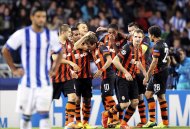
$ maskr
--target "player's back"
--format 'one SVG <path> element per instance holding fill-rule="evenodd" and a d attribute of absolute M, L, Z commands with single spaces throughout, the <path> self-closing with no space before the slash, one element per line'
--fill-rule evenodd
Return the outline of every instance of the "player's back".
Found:
<path fill-rule="evenodd" d="M 161 71 L 167 67 L 167 59 L 168 53 L 169 51 L 168 46 L 165 42 L 164 40 L 159 40 L 153 47 L 153 55 L 156 55 L 158 57 L 158 61 L 157 66 L 155 70 L 155 72 L 157 72 Z"/>

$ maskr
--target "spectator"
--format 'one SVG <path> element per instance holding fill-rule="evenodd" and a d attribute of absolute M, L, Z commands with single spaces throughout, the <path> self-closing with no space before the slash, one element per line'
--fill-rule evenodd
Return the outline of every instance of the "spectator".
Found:
<path fill-rule="evenodd" d="M 148 19 L 150 25 L 156 25 L 160 26 L 160 27 L 162 30 L 163 32 L 164 26 L 164 21 L 161 16 L 161 12 L 160 11 L 156 11 L 154 15 Z"/>
<path fill-rule="evenodd" d="M 186 57 L 186 53 L 183 49 L 179 49 L 178 51 L 180 58 L 180 62 L 179 66 L 176 70 L 176 71 L 179 75 L 179 80 L 177 85 L 177 89 L 180 90 L 185 90 L 190 89 L 190 73 L 189 75 L 190 71 L 190 58 L 188 57 Z"/>
<path fill-rule="evenodd" d="M 177 11 L 176 9 L 175 16 L 172 16 L 171 20 L 170 18 L 170 24 L 172 25 L 172 29 L 175 30 L 180 30 L 178 31 L 182 32 L 186 26 L 186 21 L 182 16 L 182 11 L 178 9 Z"/>
<path fill-rule="evenodd" d="M 98 8 L 95 4 L 93 0 L 88 0 L 86 4 L 81 7 L 82 16 L 84 21 L 88 21 L 93 17 L 98 15 Z"/>

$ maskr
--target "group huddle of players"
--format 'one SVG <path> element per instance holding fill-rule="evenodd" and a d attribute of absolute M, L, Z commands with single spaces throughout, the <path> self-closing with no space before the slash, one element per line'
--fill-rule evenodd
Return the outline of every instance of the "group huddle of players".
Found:
<path fill-rule="evenodd" d="M 129 33 L 128 35 L 118 31 L 118 26 L 114 24 L 110 24 L 107 28 L 99 27 L 96 31 L 108 31 L 99 41 L 95 33 L 88 30 L 87 24 L 83 23 L 78 23 L 75 27 L 71 28 L 66 24 L 62 25 L 59 30 L 59 40 L 63 50 L 63 54 L 60 66 L 57 71 L 56 75 L 52 77 L 53 85 L 53 99 L 59 99 L 62 92 L 68 99 L 66 106 L 65 115 L 65 128 L 92 128 L 89 124 L 89 117 L 94 114 L 92 113 L 91 114 L 92 78 L 102 77 L 101 86 L 101 93 L 102 101 L 105 110 L 102 114 L 102 126 L 105 128 L 117 128 L 128 129 L 130 128 L 127 123 L 134 113 L 137 106 L 140 116 L 140 123 L 137 124 L 137 127 L 146 127 L 161 128 L 168 127 L 167 105 L 165 97 L 167 73 L 168 57 L 168 48 L 166 43 L 160 38 L 161 34 L 161 29 L 157 26 L 151 26 L 148 30 L 148 38 L 144 33 L 135 23 L 129 23 L 128 28 Z M 153 93 L 157 95 L 161 110 L 162 122 L 157 125 L 155 118 L 155 101 L 153 97 Z M 146 119 L 144 96 L 145 94 L 148 104 L 149 120 Z M 93 60 L 98 69 L 94 74 L 91 73 L 90 64 Z M 52 54 L 52 61 L 57 58 L 57 54 Z M 117 98 L 117 104 L 113 98 L 114 92 Z M 155 44 L 151 46 L 150 41 L 151 41 Z M 73 123 L 76 118 L 76 124 Z"/>

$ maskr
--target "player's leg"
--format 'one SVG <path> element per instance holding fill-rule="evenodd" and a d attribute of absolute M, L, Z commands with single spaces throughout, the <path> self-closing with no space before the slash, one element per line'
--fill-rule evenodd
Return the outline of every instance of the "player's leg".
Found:
<path fill-rule="evenodd" d="M 106 100 L 104 101 L 106 109 L 104 110 L 109 110 L 111 108 L 115 105 L 116 105 L 115 101 L 113 97 L 113 92 L 115 80 L 115 78 L 105 78 L 107 79 L 103 79 L 101 85 L 102 100 Z M 117 121 L 118 119 L 117 113 L 113 114 L 113 120 L 112 118 L 110 119 L 109 119 L 108 123 L 112 123 L 113 121 Z"/>
<path fill-rule="evenodd" d="M 133 81 L 127 81 L 127 85 L 126 86 L 130 87 L 128 88 L 129 90 L 128 89 L 129 98 L 131 102 L 127 109 L 122 123 L 127 124 L 127 123 L 134 113 L 136 109 L 136 106 L 137 108 L 139 102 L 138 97 L 138 86 L 136 80 L 137 79 L 133 79 Z"/>
<path fill-rule="evenodd" d="M 157 75 L 157 87 L 156 87 L 158 90 L 156 94 L 157 94 L 157 96 L 160 106 L 162 121 L 158 126 L 154 127 L 155 128 L 161 128 L 168 127 L 168 109 L 167 111 L 168 107 L 167 102 L 165 97 L 166 87 L 167 78 L 168 74 L 167 70 L 165 70 L 161 72 L 160 72 L 158 77 Z"/>
<path fill-rule="evenodd" d="M 89 125 L 89 121 L 91 109 L 91 105 L 92 91 L 92 79 L 90 78 L 85 78 L 87 79 L 83 79 L 82 82 L 82 86 L 84 87 L 82 93 L 83 101 L 83 105 L 82 109 L 83 113 L 83 122 L 84 128 L 93 128 Z"/>
<path fill-rule="evenodd" d="M 35 96 L 36 100 L 36 109 L 39 116 L 40 117 L 39 126 L 40 129 L 49 129 L 51 128 L 50 124 L 49 115 L 49 110 L 51 105 L 53 90 L 54 89 L 50 86 L 43 86 L 45 87 L 38 88 L 37 87 Z"/>
<path fill-rule="evenodd" d="M 74 119 L 76 107 L 76 93 L 74 84 L 74 80 L 67 80 L 69 81 L 65 81 L 63 87 L 62 85 L 63 90 L 62 91 L 65 97 L 68 97 L 68 100 L 66 105 L 66 109 L 65 109 L 67 114 L 66 115 L 68 118 L 67 124 L 66 122 L 65 125 L 66 126 L 70 123 L 74 122 Z"/>
<path fill-rule="evenodd" d="M 145 96 L 147 100 L 148 104 L 149 117 L 149 121 L 144 125 L 143 126 L 144 128 L 156 126 L 155 114 L 155 110 L 156 106 L 155 100 L 153 96 L 154 92 L 154 76 L 152 76 L 148 84 L 146 92 L 145 91 Z"/>
<path fill-rule="evenodd" d="M 146 124 L 147 120 L 146 119 L 146 111 L 145 113 L 146 109 L 144 99 L 144 95 L 146 90 L 146 86 L 143 85 L 143 81 L 144 77 L 141 73 L 139 74 L 137 74 L 136 78 L 138 86 L 139 94 L 138 100 L 139 99 L 138 109 L 140 117 L 140 121 L 141 120 L 137 125 L 137 127 L 142 127 L 142 125 Z"/>
<path fill-rule="evenodd" d="M 79 127 L 83 127 L 83 125 L 81 121 L 81 99 L 83 88 L 82 84 L 81 79 L 75 79 L 75 83 L 76 93 L 77 97 L 76 98 L 76 108 L 75 113 L 76 123 L 78 126 Z"/>
<path fill-rule="evenodd" d="M 32 129 L 31 119 L 32 111 L 32 110 L 34 106 L 34 93 L 33 89 L 31 89 L 25 86 L 18 86 L 17 96 L 17 100 L 16 111 L 21 114 L 20 125 L 20 129 Z"/>

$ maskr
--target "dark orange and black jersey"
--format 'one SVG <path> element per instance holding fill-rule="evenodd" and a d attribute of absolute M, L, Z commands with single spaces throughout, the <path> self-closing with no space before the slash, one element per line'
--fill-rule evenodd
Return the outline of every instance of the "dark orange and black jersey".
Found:
<path fill-rule="evenodd" d="M 104 44 L 108 49 L 112 58 L 113 59 L 117 54 L 114 49 L 114 48 L 109 40 L 109 34 L 108 34 L 104 36 L 100 41 L 104 43 Z M 119 32 L 118 35 L 115 40 L 115 43 L 114 43 L 119 51 L 120 50 L 122 49 L 122 45 L 123 47 L 127 42 L 126 43 L 126 39 L 123 38 Z"/>
<path fill-rule="evenodd" d="M 142 41 L 140 45 L 139 52 L 138 50 L 139 54 L 138 52 L 139 58 L 138 60 L 140 60 L 142 64 L 145 69 L 145 70 L 149 70 L 148 69 L 151 63 L 151 54 L 150 49 L 151 51 L 150 44 L 150 39 L 146 36 L 145 36 Z M 143 51 L 144 47 L 147 47 L 147 49 L 145 53 L 143 55 Z M 140 69 L 138 67 L 137 69 L 137 73 L 140 73 Z"/>
<path fill-rule="evenodd" d="M 111 55 L 110 54 L 110 53 L 106 46 L 104 45 L 99 45 L 95 50 L 90 53 L 92 53 L 93 59 L 99 70 L 104 66 L 107 60 L 107 56 Z M 114 73 L 115 74 L 111 65 L 102 73 L 102 78 L 104 79 L 106 78 L 113 77 Z"/>
<path fill-rule="evenodd" d="M 123 49 L 119 52 L 117 56 L 118 56 L 123 67 L 130 73 L 133 78 L 135 78 L 137 66 L 135 66 L 137 65 L 133 62 L 138 61 L 139 58 L 137 53 L 139 52 L 134 47 L 132 43 L 129 43 L 127 44 L 124 46 L 123 45 Z M 123 72 L 119 71 L 118 72 L 118 76 L 123 77 L 121 78 L 125 78 L 125 76 Z"/>
<path fill-rule="evenodd" d="M 152 54 L 154 58 L 158 58 L 158 62 L 156 68 L 154 70 L 153 74 L 155 74 L 162 71 L 166 68 L 167 68 L 167 57 L 169 53 L 168 45 L 163 41 L 165 40 L 160 40 L 156 42 L 153 47 L 153 52 Z"/>
<path fill-rule="evenodd" d="M 114 58 L 117 54 L 114 49 L 114 48 L 109 40 L 109 34 L 108 34 L 104 36 L 100 41 L 104 43 L 104 44 L 108 49 L 112 58 L 113 60 Z M 124 38 L 122 36 L 119 32 L 118 35 L 115 40 L 115 44 L 118 50 L 120 51 L 122 49 L 122 45 L 123 47 L 127 42 L 128 41 Z M 113 69 L 116 70 L 115 66 L 112 64 Z"/>
<path fill-rule="evenodd" d="M 53 78 L 52 76 L 52 81 L 56 83 L 63 82 L 67 81 L 72 79 L 71 74 L 70 68 L 71 70 L 71 68 L 69 64 L 60 64 L 60 65 L 57 72 L 56 73 L 56 74 Z M 62 45 L 63 53 L 63 58 L 70 61 L 74 60 L 72 58 L 71 52 L 72 54 L 72 44 L 68 41 L 66 41 L 66 43 Z"/>
<path fill-rule="evenodd" d="M 79 66 L 81 70 L 78 72 L 77 71 L 78 77 L 79 78 L 91 78 L 92 76 L 90 68 L 90 60 L 91 56 L 90 53 L 81 49 L 77 49 L 79 50 L 74 50 L 72 51 L 73 61 L 75 63 Z"/>

